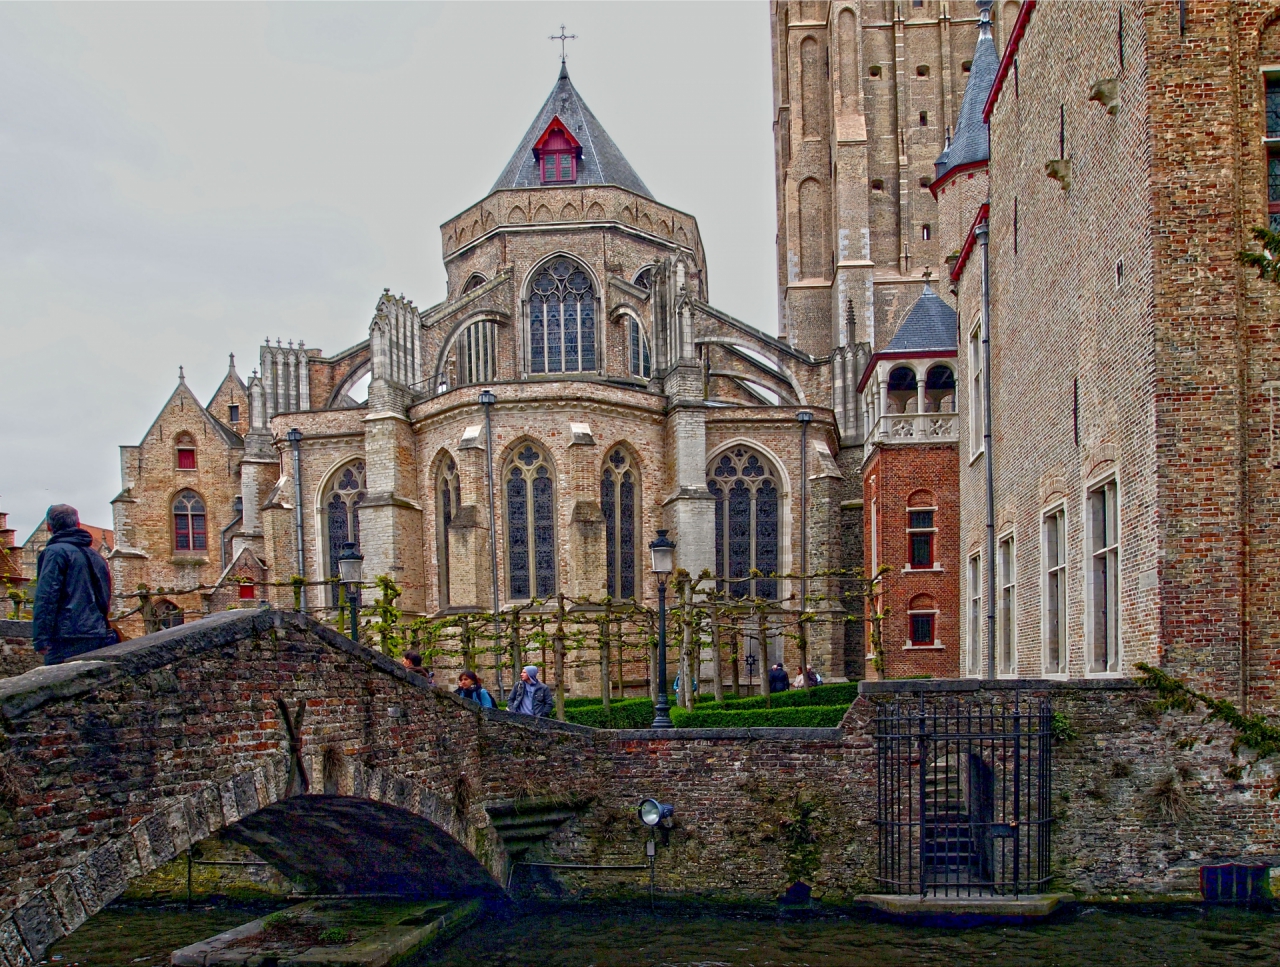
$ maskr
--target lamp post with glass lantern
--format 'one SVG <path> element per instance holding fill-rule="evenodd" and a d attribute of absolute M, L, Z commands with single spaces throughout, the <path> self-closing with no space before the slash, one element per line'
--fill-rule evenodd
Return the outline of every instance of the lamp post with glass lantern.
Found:
<path fill-rule="evenodd" d="M 673 571 L 675 543 L 667 538 L 667 531 L 659 529 L 655 540 L 649 546 L 651 553 L 651 569 L 658 581 L 659 622 L 658 629 L 658 693 L 651 727 L 655 729 L 673 727 L 667 693 L 666 624 L 666 581 Z"/>
<path fill-rule="evenodd" d="M 357 551 L 355 542 L 346 542 L 343 546 L 343 553 L 338 557 L 339 578 L 345 586 L 350 609 L 350 637 L 353 642 L 358 642 L 357 596 L 362 580 L 362 570 L 363 556 Z"/>

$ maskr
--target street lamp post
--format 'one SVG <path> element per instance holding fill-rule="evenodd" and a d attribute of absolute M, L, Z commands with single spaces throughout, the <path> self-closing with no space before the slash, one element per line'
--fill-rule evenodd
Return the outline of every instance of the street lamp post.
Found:
<path fill-rule="evenodd" d="M 346 542 L 343 546 L 343 553 L 338 557 L 339 578 L 346 587 L 350 611 L 350 637 L 353 642 L 358 642 L 357 597 L 362 580 L 362 571 L 363 557 L 358 551 L 354 542 Z"/>
<path fill-rule="evenodd" d="M 673 727 L 667 693 L 666 623 L 666 581 L 673 571 L 675 543 L 667 538 L 667 531 L 659 529 L 655 540 L 649 544 L 651 555 L 651 568 L 658 582 L 659 619 L 658 636 L 658 694 L 651 727 L 656 729 Z"/>

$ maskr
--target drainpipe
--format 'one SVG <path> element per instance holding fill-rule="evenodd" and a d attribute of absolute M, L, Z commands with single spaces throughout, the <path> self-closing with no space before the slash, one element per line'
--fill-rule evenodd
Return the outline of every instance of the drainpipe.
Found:
<path fill-rule="evenodd" d="M 986 475 L 986 487 L 987 627 L 987 655 L 988 661 L 987 678 L 996 679 L 996 631 L 995 608 L 996 579 L 995 538 L 995 515 L 991 394 L 990 301 L 988 236 L 990 224 L 985 221 L 975 227 L 975 235 L 982 248 L 982 275 L 981 316 L 983 360 L 984 456 Z"/>
<path fill-rule="evenodd" d="M 304 436 L 295 426 L 285 435 L 292 449 L 293 471 L 295 486 L 295 518 L 297 553 L 297 574 L 305 579 L 305 565 L 303 535 L 303 500 L 300 464 L 300 442 Z M 303 611 L 307 608 L 306 589 L 305 585 L 299 589 Z"/>
<path fill-rule="evenodd" d="M 479 394 L 479 402 L 484 406 L 486 433 L 486 463 L 490 533 L 491 579 L 492 585 L 496 683 L 500 695 L 503 691 L 501 649 L 500 610 L 496 542 L 496 515 L 494 497 L 493 464 L 493 443 L 491 417 L 492 406 L 496 401 L 496 395 L 486 388 Z M 513 679 L 517 679 L 520 673 L 513 667 Z"/>

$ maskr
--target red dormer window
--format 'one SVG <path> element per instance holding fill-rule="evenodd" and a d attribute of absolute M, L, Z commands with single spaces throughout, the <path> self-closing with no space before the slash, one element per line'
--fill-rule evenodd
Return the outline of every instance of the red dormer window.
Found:
<path fill-rule="evenodd" d="M 533 146 L 533 151 L 539 165 L 540 179 L 543 184 L 572 183 L 576 181 L 578 164 L 581 154 L 581 145 L 558 117 L 554 117 L 544 132 Z"/>

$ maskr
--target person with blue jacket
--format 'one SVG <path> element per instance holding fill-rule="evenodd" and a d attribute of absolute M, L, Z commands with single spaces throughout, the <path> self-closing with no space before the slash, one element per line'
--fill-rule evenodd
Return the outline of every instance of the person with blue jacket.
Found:
<path fill-rule="evenodd" d="M 459 677 L 459 686 L 454 692 L 459 696 L 474 701 L 486 708 L 496 708 L 496 703 L 489 692 L 483 686 L 480 678 L 474 671 L 464 670 Z"/>
<path fill-rule="evenodd" d="M 79 527 L 78 511 L 69 505 L 55 504 L 48 509 L 46 519 L 51 538 L 37 560 L 37 581 L 33 615 L 33 643 L 36 651 L 44 655 L 46 665 L 55 665 L 118 642 L 120 637 L 108 624 L 112 589 L 110 573 L 102 556 L 93 549 L 91 533 Z"/>

